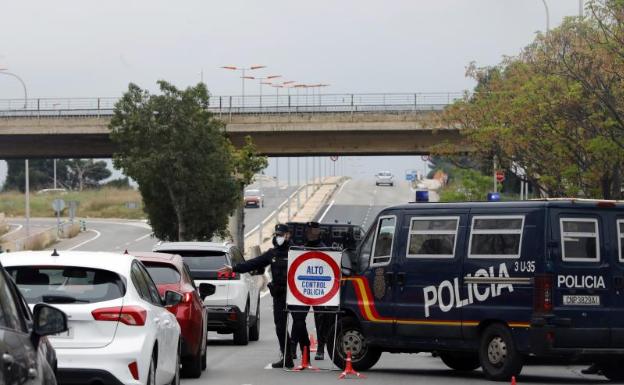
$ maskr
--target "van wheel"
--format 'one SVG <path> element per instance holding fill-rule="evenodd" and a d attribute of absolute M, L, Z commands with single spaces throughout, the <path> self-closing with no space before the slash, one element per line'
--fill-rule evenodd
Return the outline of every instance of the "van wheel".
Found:
<path fill-rule="evenodd" d="M 471 371 L 476 369 L 480 367 L 479 357 L 478 354 L 461 352 L 440 352 L 439 355 L 444 364 L 450 368 L 459 371 Z"/>
<path fill-rule="evenodd" d="M 241 319 L 239 324 L 233 334 L 233 340 L 235 345 L 248 345 L 249 339 L 249 308 L 247 307 L 244 313 L 241 314 Z"/>
<path fill-rule="evenodd" d="M 346 363 L 347 350 L 352 352 L 352 364 L 354 369 L 360 371 L 364 371 L 369 369 L 377 363 L 381 355 L 380 349 L 369 346 L 363 333 L 357 321 L 351 317 L 345 317 L 338 320 L 338 331 L 335 333 L 333 324 L 327 335 L 331 338 L 328 339 L 327 349 L 334 363 L 344 370 Z M 336 347 L 334 343 L 333 337 L 336 333 Z"/>
<path fill-rule="evenodd" d="M 479 360 L 484 373 L 488 379 L 498 381 L 505 381 L 510 380 L 512 376 L 516 376 L 521 372 L 523 364 L 523 358 L 517 351 L 510 330 L 505 326 L 501 324 L 492 324 L 485 329 L 481 336 L 479 352 Z"/>
<path fill-rule="evenodd" d="M 603 375 L 607 378 L 612 381 L 624 381 L 624 361 L 623 357 L 618 357 L 618 358 L 607 362 L 603 362 L 599 363 L 599 367 Z"/>

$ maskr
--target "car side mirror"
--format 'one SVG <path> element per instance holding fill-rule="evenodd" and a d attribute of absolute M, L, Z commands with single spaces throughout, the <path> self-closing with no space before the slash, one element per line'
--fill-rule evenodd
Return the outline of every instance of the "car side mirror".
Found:
<path fill-rule="evenodd" d="M 171 307 L 177 305 L 183 300 L 183 296 L 179 293 L 174 291 L 167 290 L 169 291 L 166 291 L 164 296 L 163 301 L 165 307 Z"/>
<path fill-rule="evenodd" d="M 36 304 L 33 310 L 33 333 L 36 337 L 40 337 L 62 333 L 68 330 L 67 321 L 67 317 L 65 313 L 58 309 L 46 304 Z"/>
<path fill-rule="evenodd" d="M 210 284 L 206 283 L 201 283 L 199 286 L 199 291 L 201 299 L 203 300 L 207 297 L 212 295 L 215 293 L 216 289 L 215 285 Z"/>

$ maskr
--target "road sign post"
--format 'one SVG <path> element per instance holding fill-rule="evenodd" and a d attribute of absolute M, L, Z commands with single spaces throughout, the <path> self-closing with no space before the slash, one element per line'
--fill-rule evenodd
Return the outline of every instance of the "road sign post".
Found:
<path fill-rule="evenodd" d="M 60 215 L 61 211 L 65 208 L 65 201 L 62 199 L 55 199 L 52 203 L 52 207 L 56 214 L 57 218 L 57 233 L 61 235 L 61 224 Z"/>

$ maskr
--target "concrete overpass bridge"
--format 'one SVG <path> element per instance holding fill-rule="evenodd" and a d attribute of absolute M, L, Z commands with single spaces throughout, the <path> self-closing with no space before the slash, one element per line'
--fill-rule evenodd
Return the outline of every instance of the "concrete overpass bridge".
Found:
<path fill-rule="evenodd" d="M 440 127 L 434 119 L 444 107 L 463 95 L 459 93 L 412 93 L 408 94 L 346 94 L 259 96 L 211 96 L 209 110 L 226 123 L 226 132 L 236 146 L 249 134 L 261 153 L 271 156 L 328 155 L 408 155 L 428 153 L 432 145 L 445 141 L 457 143 L 462 139 L 457 128 Z M 116 149 L 108 136 L 108 126 L 117 98 L 83 98 L 79 99 L 22 99 L 0 100 L 0 159 L 21 158 L 68 158 L 89 157 L 109 158 Z"/>

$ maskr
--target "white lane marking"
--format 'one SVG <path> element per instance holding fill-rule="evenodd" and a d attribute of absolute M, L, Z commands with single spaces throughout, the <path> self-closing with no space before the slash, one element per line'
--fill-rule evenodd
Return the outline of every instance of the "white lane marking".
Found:
<path fill-rule="evenodd" d="M 23 225 L 19 224 L 8 224 L 11 226 L 18 226 L 15 229 L 8 232 L 1 237 L 0 238 L 2 238 L 7 236 L 13 233 L 20 231 L 23 227 Z"/>
<path fill-rule="evenodd" d="M 101 236 L 101 233 L 99 231 L 92 229 L 86 230 L 90 232 L 95 232 L 96 234 L 94 237 L 76 245 L 66 250 L 68 251 L 73 250 L 86 244 L 97 239 Z"/>
<path fill-rule="evenodd" d="M 151 232 L 147 234 L 135 239 L 133 242 L 137 242 L 142 241 L 142 240 L 147 238 L 153 235 L 153 232 Z"/>
<path fill-rule="evenodd" d="M 332 207 L 334 205 L 335 201 L 336 200 L 332 200 L 331 202 L 326 209 L 320 218 L 318 222 L 321 223 L 322 223 L 326 215 Z"/>

